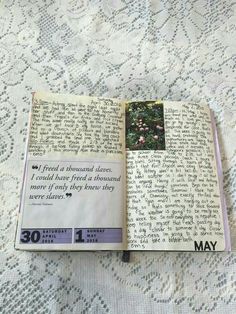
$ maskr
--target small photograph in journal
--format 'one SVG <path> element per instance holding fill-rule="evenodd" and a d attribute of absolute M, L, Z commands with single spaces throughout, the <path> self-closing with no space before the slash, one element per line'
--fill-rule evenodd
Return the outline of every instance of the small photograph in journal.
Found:
<path fill-rule="evenodd" d="M 164 120 L 164 116 L 163 103 L 155 101 L 148 101 L 144 102 L 130 102 L 126 104 L 126 150 L 165 150 L 165 137 Z"/>

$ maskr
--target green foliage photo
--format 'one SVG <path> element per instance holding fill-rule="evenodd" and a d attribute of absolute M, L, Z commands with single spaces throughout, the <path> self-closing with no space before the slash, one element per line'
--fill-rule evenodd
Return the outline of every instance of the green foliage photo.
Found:
<path fill-rule="evenodd" d="M 131 102 L 126 104 L 126 150 L 164 150 L 165 148 L 164 116 L 163 103 L 152 101 L 145 101 L 141 102 Z"/>

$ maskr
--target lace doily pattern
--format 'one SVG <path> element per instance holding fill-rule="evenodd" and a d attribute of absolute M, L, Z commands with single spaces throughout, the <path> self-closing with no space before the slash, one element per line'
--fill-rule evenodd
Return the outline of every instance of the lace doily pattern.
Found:
<path fill-rule="evenodd" d="M 1 0 L 0 5 L 0 180 L 1 249 L 0 258 L 0 313 L 197 313 L 235 313 L 236 303 L 236 253 L 166 253 L 160 252 L 132 253 L 132 263 L 125 264 L 121 262 L 119 253 L 84 253 L 23 252 L 14 250 L 14 240 L 23 170 L 23 165 L 31 92 L 36 90 L 132 99 L 154 99 L 187 100 L 197 102 L 208 102 L 215 114 L 221 148 L 224 176 L 224 184 L 233 248 L 236 249 L 236 87 L 235 65 L 236 61 L 236 5 L 234 1 L 179 0 L 150 0 L 146 1 L 120 0 L 29 0 Z"/>

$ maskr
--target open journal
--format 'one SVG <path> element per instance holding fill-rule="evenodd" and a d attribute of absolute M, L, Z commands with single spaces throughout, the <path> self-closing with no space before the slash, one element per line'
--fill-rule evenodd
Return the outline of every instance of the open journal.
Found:
<path fill-rule="evenodd" d="M 183 102 L 159 101 L 134 101 L 130 102 L 113 99 L 66 95 L 36 92 L 33 96 L 24 174 L 15 248 L 26 250 L 162 250 L 195 251 L 219 251 L 230 250 L 229 231 L 225 203 L 223 196 L 221 166 L 217 136 L 213 116 L 207 105 L 199 105 Z"/>

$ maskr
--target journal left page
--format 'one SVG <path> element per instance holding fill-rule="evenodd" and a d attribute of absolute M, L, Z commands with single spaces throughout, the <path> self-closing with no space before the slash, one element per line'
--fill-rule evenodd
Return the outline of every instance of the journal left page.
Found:
<path fill-rule="evenodd" d="M 29 133 L 21 198 L 16 240 L 16 248 L 28 250 L 126 250 L 125 190 L 124 104 L 119 100 L 36 92 L 33 96 Z"/>

